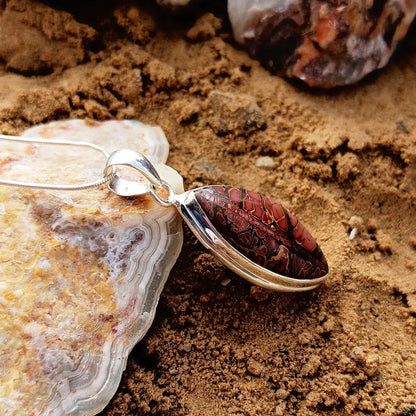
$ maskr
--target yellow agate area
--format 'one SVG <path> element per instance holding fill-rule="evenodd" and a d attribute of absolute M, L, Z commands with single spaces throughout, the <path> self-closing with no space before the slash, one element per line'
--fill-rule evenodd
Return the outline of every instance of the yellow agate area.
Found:
<path fill-rule="evenodd" d="M 116 390 L 129 352 L 136 342 L 143 337 L 152 322 L 160 293 L 181 248 L 182 240 L 181 222 L 175 208 L 162 208 L 148 195 L 123 199 L 113 194 L 105 185 L 82 191 L 52 191 L 0 186 L 0 410 L 1 416 L 76 415 L 94 415 L 104 407 Z M 64 181 L 69 184 L 94 179 L 101 174 L 105 161 L 101 155 L 88 154 L 75 148 L 55 148 L 52 144 L 45 147 L 29 144 L 0 143 L 0 177 L 37 182 Z M 123 147 L 151 153 L 155 164 L 164 178 L 180 193 L 182 185 L 181 177 L 165 165 L 167 140 L 157 132 L 155 140 L 142 123 L 107 122 L 90 124 L 77 120 L 47 124 L 31 131 L 31 137 L 39 132 L 50 138 L 63 131 L 72 139 L 111 144 L 112 132 L 128 131 L 131 139 L 124 138 Z"/>
<path fill-rule="evenodd" d="M 81 361 L 84 353 L 82 345 L 88 345 L 89 351 L 101 348 L 119 319 L 113 285 L 107 277 L 109 268 L 92 253 L 84 253 L 74 244 L 70 244 L 54 236 L 31 210 L 31 206 L 21 196 L 4 187 L 0 191 L 0 205 L 2 213 L 0 217 L 1 240 L 0 245 L 0 338 L 0 352 L 3 364 L 0 370 L 0 396 L 8 399 L 4 411 L 28 416 L 28 411 L 40 410 L 50 394 L 55 360 L 60 360 L 65 350 L 75 365 Z"/>

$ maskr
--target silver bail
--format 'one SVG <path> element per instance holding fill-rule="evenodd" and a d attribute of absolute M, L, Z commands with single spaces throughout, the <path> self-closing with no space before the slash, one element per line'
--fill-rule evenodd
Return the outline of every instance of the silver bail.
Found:
<path fill-rule="evenodd" d="M 118 196 L 128 197 L 150 194 L 161 206 L 168 207 L 174 204 L 175 195 L 171 186 L 165 181 L 161 179 L 156 169 L 153 165 L 150 160 L 140 153 L 129 149 L 122 149 L 113 152 L 107 160 L 104 170 L 104 174 L 115 171 L 113 178 L 107 184 L 108 188 Z M 142 182 L 135 180 L 124 179 L 117 174 L 116 166 L 126 166 L 134 169 L 141 173 L 148 181 Z M 164 199 L 158 195 L 156 191 L 162 188 L 165 188 L 169 195 L 168 199 Z"/>
<path fill-rule="evenodd" d="M 138 152 L 127 149 L 122 149 L 114 152 L 108 157 L 104 171 L 104 175 L 106 175 L 116 167 L 121 165 L 131 167 L 140 172 L 149 182 L 147 183 L 129 180 L 122 178 L 116 173 L 108 184 L 109 189 L 116 194 L 124 197 L 141 195 L 149 193 L 150 188 L 149 183 L 154 187 L 159 188 L 162 186 L 162 181 L 158 173 L 153 165 L 145 156 Z"/>

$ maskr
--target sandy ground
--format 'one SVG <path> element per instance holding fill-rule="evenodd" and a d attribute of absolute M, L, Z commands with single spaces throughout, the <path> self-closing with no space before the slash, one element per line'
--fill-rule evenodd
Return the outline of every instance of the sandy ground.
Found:
<path fill-rule="evenodd" d="M 0 1 L 0 131 L 15 135 L 33 124 L 67 118 L 117 119 L 132 118 L 163 127 L 171 146 L 169 164 L 184 177 L 186 190 L 204 184 L 223 183 L 258 191 L 283 204 L 303 222 L 319 242 L 326 255 L 331 269 L 328 281 L 317 290 L 303 294 L 273 293 L 253 286 L 225 269 L 185 230 L 185 246 L 162 295 L 153 327 L 132 353 L 118 392 L 101 416 L 154 415 L 415 415 L 416 411 L 416 34 L 415 27 L 387 68 L 372 75 L 356 86 L 328 92 L 308 89 L 299 83 L 273 76 L 233 43 L 223 1 L 212 3 L 210 8 L 190 18 L 164 16 L 141 2 L 128 5 L 113 1 L 95 7 L 92 1 L 76 2 L 63 12 L 61 2 L 39 3 L 23 0 Z M 358 229 L 355 239 L 349 239 L 352 228 Z M 271 166 L 260 166 L 264 156 Z"/>

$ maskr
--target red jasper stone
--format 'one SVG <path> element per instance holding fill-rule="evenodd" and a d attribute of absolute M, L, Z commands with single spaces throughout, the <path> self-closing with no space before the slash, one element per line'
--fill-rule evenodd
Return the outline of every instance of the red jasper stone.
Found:
<path fill-rule="evenodd" d="M 311 279 L 323 277 L 328 273 L 328 264 L 322 251 L 307 229 L 298 221 L 296 217 L 279 204 L 255 192 L 224 186 L 218 185 L 205 187 L 194 191 L 196 199 L 214 227 L 231 245 L 255 263 L 281 275 L 298 279 Z"/>

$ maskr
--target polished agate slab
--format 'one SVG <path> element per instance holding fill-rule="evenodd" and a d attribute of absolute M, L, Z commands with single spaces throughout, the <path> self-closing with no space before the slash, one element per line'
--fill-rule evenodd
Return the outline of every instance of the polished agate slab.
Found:
<path fill-rule="evenodd" d="M 130 350 L 145 334 L 152 322 L 160 293 L 181 248 L 182 234 L 181 222 L 175 208 L 162 208 L 147 195 L 123 200 L 102 186 L 84 191 L 49 191 L 0 186 L 0 352 L 2 359 L 0 370 L 0 415 L 93 415 L 101 411 L 117 389 Z M 5 179 L 72 184 L 94 179 L 102 175 L 105 158 L 96 151 L 64 146 L 11 143 L 0 141 L 0 175 Z M 168 144 L 161 130 L 131 121 L 114 121 L 90 124 L 78 119 L 39 126 L 24 133 L 28 137 L 61 138 L 94 142 L 111 151 L 117 148 L 127 147 L 144 153 L 152 160 L 160 174 L 177 192 L 182 192 L 182 179 L 175 171 L 165 166 Z"/>

